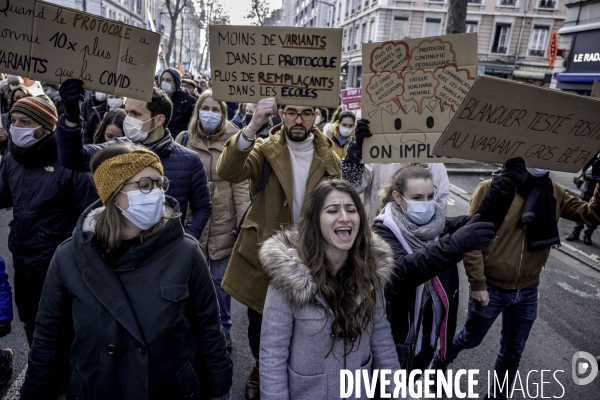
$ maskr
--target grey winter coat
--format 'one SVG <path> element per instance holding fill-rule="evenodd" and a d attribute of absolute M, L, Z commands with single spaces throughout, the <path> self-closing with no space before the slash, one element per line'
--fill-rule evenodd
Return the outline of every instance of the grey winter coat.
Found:
<path fill-rule="evenodd" d="M 99 201 L 90 206 L 80 218 L 72 238 L 58 247 L 49 269 L 39 307 L 36 328 L 21 399 L 49 400 L 57 398 L 60 380 L 67 364 L 71 373 L 66 398 L 86 400 L 156 400 L 201 399 L 221 396 L 230 389 L 233 371 L 220 321 L 217 300 L 207 265 L 196 240 L 184 232 L 179 219 L 170 219 L 157 234 L 132 247 L 113 265 L 108 263 L 100 250 L 95 234 L 96 219 L 101 205 Z M 167 196 L 167 210 L 179 211 L 178 202 Z"/>
<path fill-rule="evenodd" d="M 316 291 L 316 285 L 307 266 L 299 259 L 296 251 L 297 233 L 281 232 L 264 242 L 259 256 L 270 284 L 268 290 L 263 314 L 260 353 L 260 384 L 261 400 L 328 400 L 340 398 L 340 369 L 352 370 L 391 369 L 392 373 L 400 368 L 388 321 L 385 314 L 385 305 L 383 301 L 377 303 L 374 325 L 358 340 L 359 344 L 345 357 L 344 341 L 339 341 L 334 345 L 333 354 L 329 353 L 331 346 L 331 333 L 332 315 L 325 317 L 325 298 Z M 391 279 L 394 262 L 390 247 L 380 237 L 374 236 L 372 248 L 376 255 L 378 276 L 385 285 Z M 368 399 L 364 385 L 361 390 L 362 399 Z M 394 389 L 388 386 L 388 394 Z"/>

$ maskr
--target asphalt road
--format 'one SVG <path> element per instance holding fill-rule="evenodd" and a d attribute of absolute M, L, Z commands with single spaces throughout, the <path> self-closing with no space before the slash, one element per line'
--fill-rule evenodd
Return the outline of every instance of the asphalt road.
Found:
<path fill-rule="evenodd" d="M 521 362 L 520 373 L 522 385 L 512 394 L 515 399 L 550 398 L 600 400 L 600 375 L 591 384 L 584 386 L 575 385 L 571 376 L 573 355 L 580 350 L 600 357 L 600 273 L 554 249 L 541 277 L 538 317 L 534 325 Z M 247 320 L 245 307 L 234 301 L 233 306 L 234 327 L 232 333 L 234 344 L 232 356 L 234 363 L 234 382 L 231 393 L 234 400 L 244 400 L 244 387 L 246 378 L 254 361 L 247 346 Z M 480 346 L 461 353 L 451 369 L 479 369 L 477 392 L 482 393 L 486 390 L 488 371 L 492 370 L 500 339 L 501 319 L 498 319 Z M 23 380 L 28 348 L 22 325 L 18 320 L 15 306 L 15 317 L 11 334 L 0 340 L 2 348 L 9 347 L 15 352 L 15 372 L 12 383 L 0 392 L 3 399 L 18 399 L 18 388 Z M 461 197 L 468 197 L 482 178 L 476 175 L 451 175 L 450 180 L 454 186 L 449 201 L 449 217 L 466 213 L 469 203 Z M 6 260 L 8 273 L 12 283 L 12 263 L 7 247 L 8 224 L 13 211 L 0 210 L 0 253 Z M 468 300 L 468 286 L 465 275 L 461 273 L 460 301 L 458 323 L 460 329 L 465 320 Z M 571 244 L 589 254 L 600 254 L 600 234 L 596 231 L 593 238 L 596 244 L 589 246 L 576 242 Z M 571 231 L 572 223 L 563 220 L 559 225 L 562 238 Z M 461 264 L 459 271 L 463 271 Z"/>

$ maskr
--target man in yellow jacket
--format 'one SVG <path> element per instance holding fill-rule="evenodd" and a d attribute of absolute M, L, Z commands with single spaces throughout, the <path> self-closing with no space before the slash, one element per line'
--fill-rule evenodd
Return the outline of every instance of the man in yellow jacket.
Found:
<path fill-rule="evenodd" d="M 251 190 L 255 193 L 261 178 L 266 159 L 273 168 L 262 194 L 256 198 L 242 226 L 221 286 L 234 298 L 247 306 L 249 323 L 248 334 L 251 349 L 257 361 L 259 354 L 261 321 L 268 285 L 258 257 L 259 245 L 278 230 L 296 224 L 299 218 L 305 195 L 323 179 L 341 177 L 340 159 L 333 150 L 333 144 L 314 124 L 314 107 L 286 105 L 278 111 L 275 98 L 266 98 L 259 101 L 251 121 L 246 127 L 227 141 L 217 164 L 217 173 L 223 179 L 235 184 L 250 179 Z M 259 399 L 259 381 L 258 362 L 256 362 L 246 384 L 246 399 Z M 278 112 L 283 122 L 272 128 L 267 139 L 256 138 L 256 132 Z"/>
<path fill-rule="evenodd" d="M 494 369 L 502 388 L 496 385 L 485 398 L 509 398 L 529 333 L 537 316 L 538 288 L 541 272 L 549 256 L 551 247 L 560 244 L 557 222 L 559 217 L 596 226 L 600 221 L 600 186 L 597 187 L 589 203 L 567 193 L 564 188 L 551 181 L 548 170 L 530 168 L 527 180 L 517 188 L 517 194 L 492 245 L 482 251 L 473 251 L 466 254 L 463 261 L 471 289 L 467 317 L 464 328 L 456 334 L 444 361 L 436 356 L 431 366 L 442 370 L 457 357 L 460 351 L 478 346 L 498 316 L 502 313 L 503 325 L 500 347 Z M 474 213 L 491 185 L 491 179 L 480 183 L 474 192 L 470 203 L 469 214 Z M 594 164 L 594 170 L 600 172 L 600 159 Z"/>

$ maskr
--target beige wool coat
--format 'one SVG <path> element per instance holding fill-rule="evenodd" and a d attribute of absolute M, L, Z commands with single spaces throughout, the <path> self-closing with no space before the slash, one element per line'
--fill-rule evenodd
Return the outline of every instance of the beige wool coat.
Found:
<path fill-rule="evenodd" d="M 233 232 L 236 228 L 243 214 L 250 204 L 249 183 L 245 180 L 238 183 L 231 183 L 221 178 L 217 172 L 217 163 L 220 156 L 228 139 L 234 135 L 239 130 L 231 122 L 227 121 L 223 130 L 213 135 L 208 136 L 201 132 L 197 138 L 190 136 L 186 146 L 189 149 L 197 152 L 201 158 L 206 170 L 213 208 L 210 218 L 205 227 L 200 238 L 201 247 L 205 256 L 215 260 L 219 260 L 229 257 L 232 252 L 236 238 Z M 176 142 L 181 144 L 185 132 L 181 132 L 176 138 Z"/>

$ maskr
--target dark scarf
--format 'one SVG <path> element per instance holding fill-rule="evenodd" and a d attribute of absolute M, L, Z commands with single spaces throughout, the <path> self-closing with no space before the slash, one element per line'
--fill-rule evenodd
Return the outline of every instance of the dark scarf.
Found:
<path fill-rule="evenodd" d="M 528 241 L 527 251 L 534 252 L 543 250 L 552 246 L 561 244 L 557 226 L 556 215 L 556 200 L 553 195 L 553 185 L 548 173 L 541 177 L 535 177 L 529 174 L 526 181 L 517 188 L 517 193 L 526 198 L 524 209 L 519 225 L 522 229 L 526 229 L 526 233 Z"/>
<path fill-rule="evenodd" d="M 9 137 L 9 151 L 15 161 L 29 168 L 33 168 L 44 167 L 58 159 L 58 153 L 55 135 L 54 134 L 46 135 L 31 146 L 27 148 L 19 147 L 14 144 Z"/>
<path fill-rule="evenodd" d="M 155 142 L 150 143 L 144 142 L 141 144 L 146 148 L 154 152 L 162 159 L 168 155 L 166 151 L 168 150 L 173 141 L 172 135 L 170 133 L 167 128 L 165 130 L 165 134 L 162 139 Z"/>

